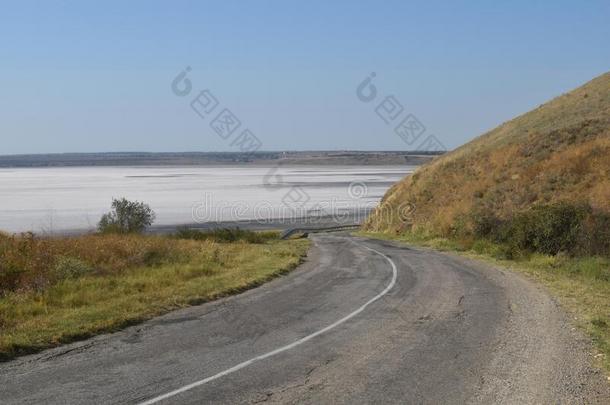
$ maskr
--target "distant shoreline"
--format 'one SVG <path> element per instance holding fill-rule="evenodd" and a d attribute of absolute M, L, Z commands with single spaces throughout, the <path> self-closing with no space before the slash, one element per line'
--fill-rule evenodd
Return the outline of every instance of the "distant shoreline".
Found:
<path fill-rule="evenodd" d="M 217 229 L 236 228 L 254 231 L 277 230 L 283 231 L 289 229 L 302 227 L 315 228 L 326 228 L 336 226 L 361 225 L 373 209 L 359 210 L 351 209 L 345 211 L 340 215 L 334 217 L 330 215 L 320 216 L 313 215 L 290 218 L 248 219 L 238 220 L 216 221 L 212 221 L 200 223 L 186 223 L 162 225 L 154 225 L 146 231 L 146 234 L 155 235 L 165 235 L 174 233 L 181 228 L 185 228 L 204 231 Z M 69 229 L 52 233 L 44 236 L 60 237 L 75 236 L 94 233 L 97 231 L 92 228 L 81 228 L 79 229 Z"/>
<path fill-rule="evenodd" d="M 159 153 L 137 152 L 83 153 L 39 154 L 9 155 L 0 155 L 0 168 L 57 167 L 155 166 L 211 166 L 234 165 L 254 165 L 258 166 L 275 165 L 421 165 L 442 154 L 441 152 L 395 151 L 307 151 L 287 152 L 262 152 L 246 153 L 224 152 L 163 152 Z"/>

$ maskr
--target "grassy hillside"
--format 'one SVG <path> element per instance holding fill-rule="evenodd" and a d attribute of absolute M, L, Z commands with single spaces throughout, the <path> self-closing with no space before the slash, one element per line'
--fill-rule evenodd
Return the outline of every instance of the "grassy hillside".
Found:
<path fill-rule="evenodd" d="M 537 204 L 563 201 L 589 204 L 594 210 L 610 212 L 610 73 L 606 73 L 584 85 L 508 122 L 422 167 L 412 176 L 405 179 L 390 189 L 376 213 L 371 216 L 366 225 L 367 230 L 400 233 L 413 229 L 444 236 L 471 230 L 475 225 L 472 217 L 478 213 L 492 214 L 504 220 Z"/>

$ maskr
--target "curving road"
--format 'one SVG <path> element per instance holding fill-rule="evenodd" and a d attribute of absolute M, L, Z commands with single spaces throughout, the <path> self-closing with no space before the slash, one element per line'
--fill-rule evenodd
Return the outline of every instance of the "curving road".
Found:
<path fill-rule="evenodd" d="M 313 245 L 307 263 L 290 274 L 244 294 L 208 304 L 177 311 L 125 330 L 0 364 L 0 404 L 136 403 L 189 404 L 213 403 L 446 403 L 610 403 L 610 388 L 602 374 L 591 367 L 588 341 L 571 326 L 563 313 L 543 290 L 520 276 L 451 255 L 341 234 L 312 234 Z"/>

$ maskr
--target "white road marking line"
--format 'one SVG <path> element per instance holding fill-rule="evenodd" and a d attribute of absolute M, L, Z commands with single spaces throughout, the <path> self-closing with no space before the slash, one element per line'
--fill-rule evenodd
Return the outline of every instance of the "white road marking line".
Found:
<path fill-rule="evenodd" d="M 206 378 L 184 386 L 180 388 L 141 403 L 139 405 L 147 405 L 154 404 L 187 391 L 235 372 L 261 360 L 265 359 L 294 348 L 316 337 L 333 329 L 364 311 L 368 306 L 378 300 L 389 292 L 395 285 L 397 278 L 397 268 L 394 262 L 386 255 L 374 249 L 354 242 L 355 244 L 371 251 L 385 258 L 390 264 L 392 268 L 392 280 L 384 290 L 353 312 L 335 322 L 320 330 L 302 338 L 290 344 L 253 358 L 212 376 Z"/>

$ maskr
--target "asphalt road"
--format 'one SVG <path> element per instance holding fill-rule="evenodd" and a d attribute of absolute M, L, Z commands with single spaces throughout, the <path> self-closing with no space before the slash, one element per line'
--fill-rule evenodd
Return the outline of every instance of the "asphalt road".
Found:
<path fill-rule="evenodd" d="M 239 296 L 174 312 L 125 330 L 0 364 L 0 404 L 144 403 L 183 404 L 220 403 L 305 403 L 309 404 L 410 403 L 610 403 L 610 389 L 605 376 L 590 366 L 591 349 L 587 340 L 573 328 L 557 305 L 542 289 L 518 275 L 450 255 L 339 234 L 312 234 L 314 244 L 306 264 L 289 274 Z"/>

